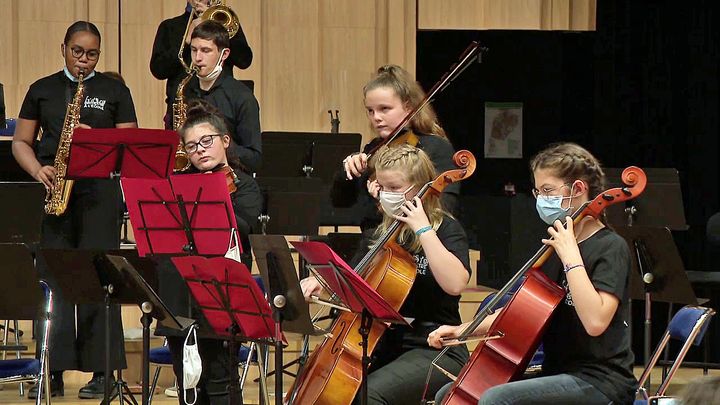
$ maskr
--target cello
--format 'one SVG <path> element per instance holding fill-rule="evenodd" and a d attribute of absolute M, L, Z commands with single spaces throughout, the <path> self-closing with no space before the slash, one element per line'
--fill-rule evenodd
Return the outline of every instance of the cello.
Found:
<path fill-rule="evenodd" d="M 516 380 L 521 377 L 538 346 L 541 338 L 550 318 L 556 307 L 565 295 L 565 290 L 547 277 L 539 268 L 553 253 L 553 248 L 544 244 L 493 298 L 481 308 L 476 317 L 456 339 L 460 342 L 465 341 L 484 319 L 493 314 L 496 306 L 518 283 L 522 283 L 501 311 L 487 332 L 488 340 L 481 341 L 473 353 L 470 359 L 460 372 L 442 403 L 444 405 L 464 405 L 477 404 L 485 391 L 494 386 Z M 606 207 L 635 198 L 643 192 L 647 183 L 646 175 L 640 168 L 632 166 L 624 170 L 621 177 L 623 182 L 627 187 L 615 188 L 602 192 L 592 200 L 583 204 L 571 217 L 575 225 L 586 216 L 599 218 Z M 447 346 L 437 357 L 433 364 L 446 352 Z"/>
<path fill-rule="evenodd" d="M 337 318 L 328 336 L 313 352 L 288 393 L 284 404 L 350 405 L 355 397 L 362 381 L 362 353 L 360 327 L 367 328 L 362 323 L 362 314 L 344 313 Z M 413 284 L 416 274 L 416 266 L 414 258 L 396 242 L 403 223 L 396 219 L 388 229 L 362 259 L 355 269 L 397 312 L 407 297 Z M 454 162 L 460 168 L 447 171 L 424 185 L 416 195 L 422 199 L 431 193 L 439 196 L 447 185 L 466 179 L 474 172 L 476 163 L 470 151 L 462 150 L 455 153 Z M 367 343 L 367 353 L 369 357 L 387 327 L 383 322 L 372 322 L 370 327 Z"/>

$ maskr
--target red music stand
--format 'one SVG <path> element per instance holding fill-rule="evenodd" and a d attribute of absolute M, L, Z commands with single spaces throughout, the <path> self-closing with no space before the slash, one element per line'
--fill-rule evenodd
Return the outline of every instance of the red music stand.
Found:
<path fill-rule="evenodd" d="M 163 178 L 168 176 L 172 169 L 174 161 L 174 154 L 179 140 L 177 134 L 173 131 L 149 129 L 127 128 L 84 129 L 80 127 L 74 131 L 68 157 L 66 174 L 68 179 L 114 179 L 120 177 L 136 177 Z M 103 403 L 109 404 L 109 380 L 106 380 L 105 396 Z M 116 384 L 124 384 L 119 370 Z M 106 355 L 106 376 L 109 369 L 109 361 Z M 109 317 L 109 304 L 106 303 L 106 317 Z M 106 335 L 109 335 L 109 327 L 106 322 Z M 135 398 L 130 398 L 133 403 Z M 120 398 L 123 403 L 121 393 Z"/>
<path fill-rule="evenodd" d="M 174 162 L 174 156 L 179 140 L 176 132 L 169 130 L 129 128 L 84 129 L 79 128 L 74 131 L 69 153 L 67 175 L 68 179 L 95 178 L 115 178 L 120 176 L 135 178 L 165 178 L 171 173 Z"/>
<path fill-rule="evenodd" d="M 121 183 L 136 239 L 139 256 L 163 254 L 186 254 L 216 256 L 225 254 L 230 241 L 231 229 L 238 229 L 224 174 L 220 173 L 171 176 L 167 179 L 142 179 L 122 178 Z"/>
<path fill-rule="evenodd" d="M 361 403 L 367 405 L 367 371 L 370 361 L 367 351 L 369 331 L 373 320 L 377 319 L 386 322 L 407 325 L 406 320 L 396 311 L 358 274 L 338 255 L 328 246 L 321 242 L 291 242 L 300 255 L 304 258 L 307 264 L 316 276 L 321 276 L 326 285 L 345 306 L 351 312 L 361 314 L 362 318 L 359 330 L 362 340 L 361 344 L 362 348 Z"/>
<path fill-rule="evenodd" d="M 275 324 L 272 318 L 272 311 L 261 290 L 244 264 L 224 257 L 207 258 L 199 256 L 184 256 L 171 259 L 186 282 L 190 291 L 208 322 L 215 336 L 229 340 L 230 367 L 232 371 L 230 389 L 230 404 L 236 403 L 237 387 L 239 380 L 237 373 L 237 356 L 236 341 L 254 341 L 267 344 L 273 344 Z"/>

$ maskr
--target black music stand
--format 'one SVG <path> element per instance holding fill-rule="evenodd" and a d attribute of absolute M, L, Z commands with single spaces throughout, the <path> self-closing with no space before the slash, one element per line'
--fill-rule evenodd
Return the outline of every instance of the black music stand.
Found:
<path fill-rule="evenodd" d="M 127 257 L 110 254 L 96 256 L 96 266 L 102 266 L 105 275 L 109 277 L 107 281 L 112 287 L 115 300 L 123 304 L 137 304 L 142 312 L 141 322 L 143 331 L 142 365 L 142 404 L 147 405 L 149 401 L 149 373 L 150 326 L 154 317 L 162 326 L 179 330 L 183 330 L 193 324 L 194 320 L 181 317 L 175 317 L 163 302 L 146 279 L 156 280 L 157 276 L 152 260 L 135 257 L 131 257 L 132 263 Z"/>
<path fill-rule="evenodd" d="M 0 229 L 0 243 L 7 243 L 24 244 L 31 247 L 40 241 L 41 235 L 42 220 L 44 215 L 43 208 L 46 191 L 42 183 L 36 182 L 0 182 L 0 195 L 12 197 L 0 198 L 0 210 L 3 214 L 3 225 Z M 0 329 L 7 328 L 8 332 L 15 333 L 17 339 L 23 335 L 23 331 L 10 328 L 6 325 L 0 325 Z M 0 319 L 16 319 L 14 318 L 4 318 Z"/>
<path fill-rule="evenodd" d="M 672 303 L 697 304 L 697 300 L 691 287 L 672 237 L 669 230 L 686 230 L 688 227 L 685 221 L 680 182 L 677 170 L 673 168 L 646 168 L 647 185 L 644 191 L 638 198 L 627 201 L 624 207 L 620 205 L 612 205 L 605 211 L 609 222 L 628 243 L 632 253 L 633 266 L 630 281 L 630 299 L 644 300 L 645 308 L 643 351 L 646 366 L 650 358 L 652 323 L 651 309 L 653 300 Z M 611 187 L 622 186 L 618 182 L 622 169 L 608 168 L 605 172 Z"/>
<path fill-rule="evenodd" d="M 42 183 L 36 182 L 0 182 L 0 194 L 6 197 L 0 199 L 0 210 L 3 214 L 3 225 L 0 229 L 0 242 L 33 244 L 40 241 L 40 234 L 44 213 L 43 208 L 46 191 Z"/>
<path fill-rule="evenodd" d="M 283 373 L 295 377 L 297 376 L 286 369 L 296 363 L 302 368 L 302 356 L 283 366 L 283 348 L 282 341 L 278 337 L 282 331 L 296 333 L 304 335 L 319 335 L 327 332 L 314 326 L 309 313 L 309 305 L 305 300 L 300 286 L 293 259 L 285 237 L 281 235 L 249 235 L 250 242 L 255 256 L 258 267 L 268 294 L 268 299 L 273 310 L 273 319 L 275 323 L 275 370 L 267 376 L 275 374 L 275 401 L 277 405 L 282 404 L 283 382 Z"/>
<path fill-rule="evenodd" d="M 257 173 L 258 177 L 319 177 L 327 184 L 331 183 L 335 172 L 341 168 L 340 163 L 344 157 L 359 150 L 362 137 L 359 133 L 340 133 L 286 132 L 264 131 L 262 135 L 264 158 L 263 166 Z"/>
<path fill-rule="evenodd" d="M 117 250 L 55 249 L 41 248 L 40 253 L 46 260 L 48 272 L 51 274 L 56 286 L 67 301 L 76 304 L 89 304 L 104 303 L 105 307 L 105 390 L 102 404 L 109 405 L 111 400 L 117 395 L 121 404 L 126 400 L 136 405 L 137 402 L 122 377 L 122 370 L 118 369 L 118 376 L 116 382 L 116 392 L 111 395 L 110 370 L 110 309 L 112 304 L 139 304 L 133 291 L 136 286 L 126 284 L 130 281 L 113 266 L 108 266 L 103 258 L 107 253 L 126 256 L 137 267 L 147 268 L 152 266 L 151 262 L 139 261 L 136 251 L 129 250 Z"/>
<path fill-rule="evenodd" d="M 229 341 L 229 346 L 231 377 L 229 403 L 235 405 L 238 391 L 239 377 L 237 373 L 237 348 L 235 344 L 240 341 L 254 341 L 260 343 L 272 343 L 274 326 L 270 307 L 259 287 L 244 264 L 222 257 L 209 259 L 199 256 L 184 256 L 171 259 L 184 279 L 210 327 L 212 332 L 218 337 Z M 280 333 L 279 339 L 283 339 Z"/>
<path fill-rule="evenodd" d="M 325 244 L 320 242 L 291 242 L 299 254 L 303 256 L 315 275 L 321 277 L 326 288 L 339 299 L 350 312 L 361 314 L 361 325 L 358 331 L 362 339 L 362 366 L 360 396 L 362 405 L 367 404 L 367 373 L 370 362 L 370 358 L 367 351 L 368 347 L 368 338 L 373 320 L 377 320 L 390 323 L 407 325 L 407 321 L 393 308 L 359 275 Z"/>
<path fill-rule="evenodd" d="M 4 263 L 0 268 L 0 276 L 3 280 L 0 309 L 0 319 L 36 319 L 43 301 L 43 293 L 39 283 L 39 278 L 33 263 L 33 254 L 26 245 L 19 243 L 0 243 L 0 259 Z M 0 351 L 12 351 L 27 350 L 27 346 L 17 344 L 8 346 L 6 341 L 4 346 L 0 346 Z M 19 331 L 12 331 L 16 333 L 19 338 Z"/>
<path fill-rule="evenodd" d="M 322 182 L 315 178 L 290 177 L 272 178 L 256 178 L 263 193 L 265 208 L 261 220 L 263 234 L 274 234 L 312 236 L 317 235 L 319 226 L 324 188 Z"/>

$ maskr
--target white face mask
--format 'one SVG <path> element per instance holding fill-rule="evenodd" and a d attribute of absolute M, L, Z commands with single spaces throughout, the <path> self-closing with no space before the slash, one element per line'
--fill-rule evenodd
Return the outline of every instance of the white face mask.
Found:
<path fill-rule="evenodd" d="M 198 345 L 196 333 L 196 326 L 192 325 L 185 340 L 183 348 L 183 389 L 184 387 L 183 397 L 186 404 L 193 405 L 197 399 L 197 385 L 200 379 L 202 372 L 202 364 L 198 349 Z M 188 401 L 187 396 L 187 392 L 192 389 L 194 394 L 192 402 Z M 191 334 L 193 341 L 192 345 L 188 343 Z"/>
<path fill-rule="evenodd" d="M 209 82 L 213 81 L 218 78 L 222 71 L 222 67 L 223 61 L 222 57 L 226 48 L 223 48 L 220 52 L 220 56 L 212 72 L 211 72 L 206 76 L 202 76 L 198 75 L 198 79 L 202 82 Z"/>
<path fill-rule="evenodd" d="M 231 235 L 229 243 L 228 249 L 224 257 L 238 262 L 242 264 L 240 248 L 241 249 L 238 239 L 236 230 L 233 228 L 231 231 Z"/>
<path fill-rule="evenodd" d="M 409 188 L 402 192 L 395 192 L 379 191 L 379 198 L 381 206 L 385 213 L 391 216 L 395 215 L 399 215 L 401 211 L 401 206 L 406 202 L 405 194 L 409 191 L 415 187 L 412 184 Z"/>

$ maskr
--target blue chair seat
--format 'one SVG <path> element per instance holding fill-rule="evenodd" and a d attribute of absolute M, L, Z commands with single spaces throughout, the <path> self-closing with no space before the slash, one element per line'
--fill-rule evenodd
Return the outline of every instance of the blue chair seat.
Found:
<path fill-rule="evenodd" d="M 160 364 L 172 364 L 172 357 L 168 346 L 164 346 L 156 348 L 150 349 L 149 354 L 149 361 L 153 363 Z"/>
<path fill-rule="evenodd" d="M 39 374 L 40 370 L 40 361 L 37 359 L 10 359 L 0 361 L 0 378 L 6 378 L 16 376 L 21 376 Z"/>
<path fill-rule="evenodd" d="M 247 360 L 248 356 L 251 352 L 250 353 L 251 348 L 247 346 L 243 345 L 241 345 L 238 351 L 238 361 L 241 363 L 245 363 Z M 252 354 L 250 356 L 250 362 L 253 363 L 257 362 L 257 350 L 252 350 Z"/>

